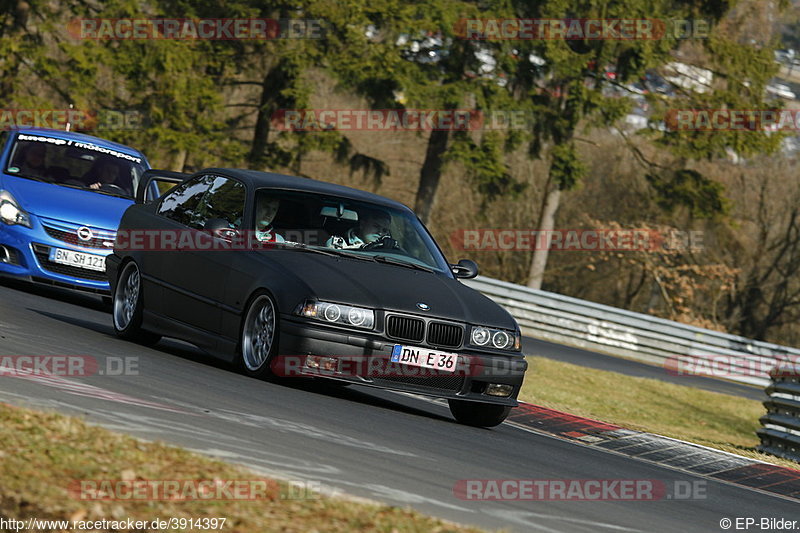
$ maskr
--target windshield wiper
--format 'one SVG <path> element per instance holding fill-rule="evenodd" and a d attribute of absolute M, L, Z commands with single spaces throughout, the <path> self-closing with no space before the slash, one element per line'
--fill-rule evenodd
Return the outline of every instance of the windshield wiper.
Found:
<path fill-rule="evenodd" d="M 373 261 L 416 269 L 431 273 L 435 272 L 433 269 L 414 263 L 382 255 L 373 255 Z"/>
<path fill-rule="evenodd" d="M 326 255 L 335 257 L 338 255 L 327 250 L 316 248 L 312 248 L 305 244 L 296 242 L 271 242 L 267 243 L 272 247 L 280 248 L 284 249 L 304 251 Z"/>

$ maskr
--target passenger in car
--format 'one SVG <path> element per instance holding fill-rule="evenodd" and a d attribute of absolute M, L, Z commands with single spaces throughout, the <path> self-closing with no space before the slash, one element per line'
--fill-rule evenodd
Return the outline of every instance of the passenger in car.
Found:
<path fill-rule="evenodd" d="M 284 237 L 277 233 L 272 226 L 272 222 L 277 214 L 280 204 L 279 200 L 274 198 L 268 198 L 263 196 L 259 198 L 256 209 L 255 237 L 261 242 L 285 242 Z"/>
<path fill-rule="evenodd" d="M 46 168 L 45 162 L 46 156 L 46 148 L 43 144 L 33 143 L 24 147 L 16 161 L 19 168 L 19 173 L 23 175 L 31 176 L 40 178 L 45 176 Z"/>
<path fill-rule="evenodd" d="M 364 209 L 359 214 L 359 223 L 357 227 L 349 229 L 346 233 L 344 237 L 338 236 L 331 236 L 326 243 L 326 247 L 341 249 L 353 249 L 362 248 L 367 245 L 387 237 L 391 237 L 390 224 L 391 226 L 391 215 L 383 210 L 373 209 Z"/>

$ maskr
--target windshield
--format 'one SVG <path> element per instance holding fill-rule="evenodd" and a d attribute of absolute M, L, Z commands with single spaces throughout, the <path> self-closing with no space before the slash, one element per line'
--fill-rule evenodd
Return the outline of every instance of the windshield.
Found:
<path fill-rule="evenodd" d="M 43 181 L 63 186 L 78 188 L 109 194 L 133 198 L 140 177 L 145 170 L 142 158 L 85 142 L 61 139 L 46 136 L 19 134 L 5 170 L 7 174 Z"/>
<path fill-rule="evenodd" d="M 450 274 L 449 266 L 435 243 L 418 219 L 411 212 L 376 204 L 310 193 L 294 192 L 270 189 L 262 189 L 256 192 L 253 226 L 257 240 L 302 244 L 309 248 L 364 259 L 384 262 Z"/>

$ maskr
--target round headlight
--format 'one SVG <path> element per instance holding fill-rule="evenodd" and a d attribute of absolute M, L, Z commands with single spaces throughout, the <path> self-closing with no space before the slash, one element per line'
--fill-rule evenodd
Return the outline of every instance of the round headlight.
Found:
<path fill-rule="evenodd" d="M 482 346 L 488 343 L 490 339 L 490 333 L 488 329 L 481 327 L 473 328 L 471 336 L 473 344 L 477 345 Z"/>
<path fill-rule="evenodd" d="M 329 321 L 334 322 L 338 321 L 341 316 L 341 310 L 338 305 L 333 304 L 329 304 L 325 309 L 323 313 L 324 318 Z"/>
<path fill-rule="evenodd" d="M 494 334 L 492 338 L 492 342 L 495 347 L 500 349 L 505 348 L 508 346 L 510 339 L 510 335 L 501 331 L 499 331 Z"/>
<path fill-rule="evenodd" d="M 363 309 L 357 308 L 351 308 L 348 313 L 348 320 L 352 325 L 357 326 L 364 324 L 367 314 Z"/>

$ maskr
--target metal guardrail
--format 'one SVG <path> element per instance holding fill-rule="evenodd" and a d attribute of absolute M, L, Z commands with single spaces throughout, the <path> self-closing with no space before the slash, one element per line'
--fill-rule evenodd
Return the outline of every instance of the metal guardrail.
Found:
<path fill-rule="evenodd" d="M 609 353 L 664 366 L 666 371 L 686 375 L 706 375 L 766 387 L 769 382 L 769 370 L 782 362 L 800 360 L 800 349 L 793 348 L 714 331 L 544 291 L 536 290 L 502 281 L 480 276 L 464 282 L 506 308 L 517 320 L 524 334 L 537 338 L 571 346 Z"/>
<path fill-rule="evenodd" d="M 768 412 L 759 419 L 763 427 L 757 431 L 761 443 L 758 449 L 767 453 L 800 462 L 800 369 L 794 365 L 778 366 L 770 372 L 772 380 L 766 391 L 770 398 L 763 403 Z"/>

